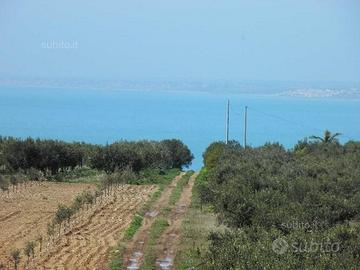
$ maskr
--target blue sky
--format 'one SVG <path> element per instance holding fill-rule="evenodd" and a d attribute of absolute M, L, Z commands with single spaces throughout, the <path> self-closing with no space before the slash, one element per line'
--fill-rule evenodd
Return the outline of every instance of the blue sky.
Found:
<path fill-rule="evenodd" d="M 110 79 L 180 79 L 193 78 L 203 80 L 213 79 L 303 81 L 360 81 L 360 0 L 304 0 L 300 1 L 282 0 L 244 1 L 240 0 L 218 1 L 190 0 L 174 1 L 105 0 L 99 1 L 79 0 L 75 1 L 65 0 L 58 1 L 40 0 L 2 0 L 0 6 L 0 77 L 31 78 L 75 78 Z M 43 42 L 77 42 L 77 49 L 53 49 L 43 48 Z"/>

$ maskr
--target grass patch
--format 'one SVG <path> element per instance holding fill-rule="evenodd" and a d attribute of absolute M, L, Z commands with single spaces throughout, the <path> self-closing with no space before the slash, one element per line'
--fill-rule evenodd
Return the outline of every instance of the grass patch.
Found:
<path fill-rule="evenodd" d="M 179 174 L 180 170 L 178 169 L 170 169 L 165 171 L 158 169 L 148 169 L 140 171 L 138 177 L 132 182 L 129 184 L 139 184 L 137 185 L 146 184 L 158 184 L 159 186 L 164 188 L 175 176 Z"/>
<path fill-rule="evenodd" d="M 108 266 L 108 270 L 117 270 L 122 269 L 123 264 L 123 260 L 122 256 L 124 252 L 126 247 L 126 243 L 122 242 L 123 243 L 119 243 L 115 249 L 114 248 L 111 254 L 111 260 Z"/>
<path fill-rule="evenodd" d="M 99 184 L 102 180 L 103 179 L 105 174 L 100 172 L 97 175 L 89 176 L 80 177 L 76 178 L 69 179 L 63 182 L 76 183 L 97 183 Z"/>
<path fill-rule="evenodd" d="M 167 206 L 165 208 L 164 206 L 161 210 L 161 214 L 165 216 L 169 215 L 171 213 L 172 209 L 171 207 Z"/>
<path fill-rule="evenodd" d="M 124 234 L 124 239 L 127 240 L 133 239 L 132 238 L 141 226 L 142 224 L 143 218 L 144 217 L 137 214 L 136 214 L 132 220 L 131 224 L 130 225 L 126 230 Z"/>
<path fill-rule="evenodd" d="M 150 229 L 149 235 L 149 239 L 144 253 L 144 260 L 140 268 L 140 270 L 154 270 L 156 269 L 155 265 L 156 257 L 156 247 L 157 241 L 160 236 L 165 230 L 169 225 L 167 220 L 163 217 L 160 217 L 155 220 Z"/>
<path fill-rule="evenodd" d="M 191 176 L 194 172 L 193 171 L 189 171 L 184 175 L 183 175 L 181 179 L 178 182 L 175 188 L 173 189 L 171 194 L 169 200 L 170 205 L 173 205 L 179 200 L 184 187 L 187 185 Z"/>
<path fill-rule="evenodd" d="M 189 170 L 178 182 L 176 186 L 172 191 L 170 195 L 169 202 L 170 206 L 167 206 L 161 209 L 161 215 L 155 220 L 150 229 L 149 236 L 149 240 L 148 240 L 146 248 L 144 252 L 144 259 L 142 264 L 139 270 L 156 270 L 156 248 L 157 242 L 159 238 L 169 225 L 167 219 L 167 217 L 170 213 L 172 209 L 171 205 L 174 205 L 179 199 L 184 188 L 188 183 L 191 176 L 194 172 Z"/>
<path fill-rule="evenodd" d="M 93 169 L 83 166 L 85 167 L 77 168 L 73 169 L 75 170 L 70 171 L 60 172 L 55 175 L 49 177 L 49 180 L 61 182 L 83 183 L 88 183 L 99 182 L 102 178 L 104 174 L 104 173 L 95 169 Z"/>
<path fill-rule="evenodd" d="M 202 262 L 201 257 L 207 250 L 209 243 L 208 236 L 211 231 L 222 229 L 222 227 L 217 227 L 216 217 L 211 208 L 205 206 L 201 211 L 201 204 L 195 185 L 193 191 L 192 198 L 192 202 L 183 221 L 181 229 L 180 242 L 176 256 L 174 260 L 174 269 L 180 270 L 195 269 L 201 269 Z"/>
<path fill-rule="evenodd" d="M 174 269 L 183 270 L 192 269 L 194 266 L 194 269 L 201 269 L 202 256 L 207 250 L 209 242 L 208 237 L 209 233 L 217 229 L 216 224 L 216 219 L 215 215 L 209 212 L 204 212 L 199 209 L 195 208 L 190 208 L 182 224 L 181 231 L 181 236 L 180 242 L 176 256 L 174 262 Z"/>

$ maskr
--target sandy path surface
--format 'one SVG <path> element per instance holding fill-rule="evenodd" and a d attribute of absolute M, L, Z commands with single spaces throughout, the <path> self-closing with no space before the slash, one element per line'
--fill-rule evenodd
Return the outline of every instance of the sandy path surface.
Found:
<path fill-rule="evenodd" d="M 149 231 L 158 214 L 159 214 L 162 208 L 168 206 L 169 199 L 171 192 L 181 178 L 185 173 L 182 173 L 177 176 L 174 179 L 166 188 L 162 193 L 160 197 L 156 202 L 152 208 L 145 216 L 142 227 L 139 230 L 135 235 L 129 244 L 128 244 L 124 254 L 124 265 L 123 269 L 135 270 L 139 268 L 142 262 L 145 248 L 148 240 Z"/>
<path fill-rule="evenodd" d="M 156 259 L 156 265 L 157 269 L 166 270 L 173 269 L 173 264 L 176 253 L 180 235 L 181 227 L 182 222 L 187 210 L 191 203 L 192 193 L 192 189 L 196 178 L 199 173 L 194 173 L 190 178 L 188 183 L 183 190 L 180 198 L 170 215 L 168 220 L 169 226 L 164 232 L 161 236 L 159 240 L 157 246 Z"/>

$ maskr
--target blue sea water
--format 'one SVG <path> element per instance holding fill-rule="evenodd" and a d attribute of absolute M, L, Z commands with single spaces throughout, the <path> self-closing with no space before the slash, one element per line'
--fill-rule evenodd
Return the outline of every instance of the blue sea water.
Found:
<path fill-rule="evenodd" d="M 325 129 L 342 133 L 341 142 L 351 139 L 360 140 L 360 99 L 303 98 L 257 95 L 242 95 L 196 92 L 89 90 L 0 87 L 0 135 L 6 136 L 51 138 L 69 141 L 81 141 L 104 144 L 123 139 L 128 140 L 178 138 L 184 141 L 195 155 L 192 168 L 199 169 L 202 165 L 202 153 L 211 142 L 225 139 L 225 129 L 226 103 L 230 98 L 230 139 L 239 140 L 242 144 L 244 129 L 244 107 L 249 105 L 248 116 L 248 144 L 255 146 L 268 142 L 279 142 L 288 148 L 292 147 L 298 140 L 311 135 L 321 135 Z"/>

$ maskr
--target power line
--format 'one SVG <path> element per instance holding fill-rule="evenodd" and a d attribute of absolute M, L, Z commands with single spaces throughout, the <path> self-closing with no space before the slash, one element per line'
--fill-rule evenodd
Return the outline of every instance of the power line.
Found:
<path fill-rule="evenodd" d="M 230 112 L 230 100 L 228 99 L 227 103 L 227 107 L 226 122 L 226 144 L 228 144 L 229 138 L 229 129 L 230 119 L 229 121 L 230 115 L 229 116 Z"/>
<path fill-rule="evenodd" d="M 313 126 L 307 125 L 303 123 L 296 121 L 287 119 L 281 116 L 259 110 L 252 107 L 246 106 L 245 114 L 246 122 L 247 120 L 247 109 L 248 109 L 254 112 L 279 120 L 289 123 L 293 125 L 296 125 L 300 127 L 307 128 L 311 129 L 318 132 L 324 132 L 324 130 L 317 128 Z M 351 138 L 347 136 L 342 134 L 343 137 L 349 140 L 351 140 Z M 244 144 L 246 141 L 246 132 L 245 130 L 244 139 Z M 242 113 L 235 111 L 236 114 L 242 115 Z M 245 125 L 244 129 L 247 128 Z"/>
<path fill-rule="evenodd" d="M 247 112 L 248 108 L 249 107 L 245 106 L 245 110 L 244 123 L 244 148 L 246 148 L 247 142 Z"/>

